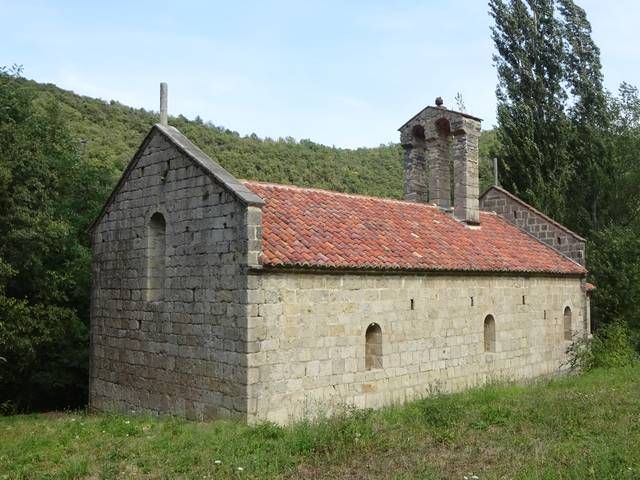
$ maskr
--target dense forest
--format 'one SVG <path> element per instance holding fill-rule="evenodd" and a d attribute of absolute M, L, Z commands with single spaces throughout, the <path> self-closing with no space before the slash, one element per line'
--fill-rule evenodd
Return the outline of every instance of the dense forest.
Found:
<path fill-rule="evenodd" d="M 157 117 L 156 113 L 87 97 L 23 78 L 19 67 L 1 67 L 0 72 L 0 413 L 78 406 L 86 401 L 87 379 L 88 308 L 90 285 L 90 253 L 86 228 L 98 212 L 131 157 Z M 497 90 L 497 129 L 484 132 L 481 141 L 481 183 L 485 188 L 492 177 L 489 158 L 499 158 L 502 185 L 588 238 L 587 260 L 591 279 L 598 287 L 592 300 L 594 325 L 625 324 L 637 335 L 640 330 L 640 100 L 637 88 L 624 82 L 616 94 L 603 90 L 599 51 L 592 40 L 586 14 L 571 0 L 491 0 L 488 5 L 495 24 L 492 31 L 499 82 Z M 179 115 L 169 120 L 203 150 L 237 177 L 397 198 L 402 196 L 402 148 L 395 143 L 374 148 L 342 149 L 290 138 L 262 139 L 253 134 L 245 136 L 197 118 L 191 121 Z"/>

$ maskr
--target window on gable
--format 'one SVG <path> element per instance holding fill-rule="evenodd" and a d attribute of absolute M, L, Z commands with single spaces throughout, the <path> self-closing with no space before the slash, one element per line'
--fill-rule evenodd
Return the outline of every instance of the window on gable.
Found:
<path fill-rule="evenodd" d="M 161 213 L 156 212 L 152 216 L 147 227 L 147 248 L 146 283 L 146 297 L 148 301 L 157 301 L 162 299 L 164 294 L 166 245 L 166 221 Z"/>

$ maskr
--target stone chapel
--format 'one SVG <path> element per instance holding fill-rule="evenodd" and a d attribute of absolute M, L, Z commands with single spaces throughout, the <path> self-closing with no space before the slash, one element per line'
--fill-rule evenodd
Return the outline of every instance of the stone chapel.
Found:
<path fill-rule="evenodd" d="M 480 118 L 446 109 L 439 102 L 417 113 L 399 129 L 404 153 L 405 197 L 404 201 L 236 179 L 174 128 L 163 123 L 152 126 L 90 230 L 93 252 L 91 314 L 90 406 L 98 410 L 143 411 L 202 419 L 231 415 L 249 422 L 269 421 L 284 423 L 351 405 L 375 408 L 424 396 L 432 392 L 460 390 L 492 381 L 528 379 L 565 370 L 567 348 L 576 337 L 590 335 L 589 292 L 593 287 L 586 282 L 585 240 L 497 185 L 479 195 L 478 150 Z"/>

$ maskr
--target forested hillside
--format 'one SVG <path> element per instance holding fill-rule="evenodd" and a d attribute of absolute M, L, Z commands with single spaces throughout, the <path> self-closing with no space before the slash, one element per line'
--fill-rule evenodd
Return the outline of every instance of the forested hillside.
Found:
<path fill-rule="evenodd" d="M 402 197 L 402 148 L 397 144 L 382 145 L 375 148 L 348 149 L 324 146 L 305 139 L 298 140 L 288 137 L 262 139 L 253 134 L 242 137 L 235 132 L 199 119 L 191 120 L 181 116 L 170 118 L 170 124 L 176 127 L 215 160 L 237 177 L 242 178 L 323 188 L 347 192 L 398 198 Z M 43 84 L 23 79 L 25 87 L 32 89 L 42 102 L 52 101 L 59 105 L 83 157 L 90 161 L 102 163 L 113 167 L 114 175 L 123 169 L 152 125 L 159 120 L 156 113 L 123 105 L 115 101 L 110 102 L 79 95 L 50 84 Z M 481 153 L 488 153 L 488 146 L 495 141 L 495 132 L 486 131 L 481 139 Z M 488 162 L 483 162 L 483 185 L 491 178 Z M 423 106 L 416 104 L 416 111 Z"/>
<path fill-rule="evenodd" d="M 402 193 L 401 148 L 397 145 L 391 145 L 353 150 L 327 147 L 308 140 L 297 141 L 290 137 L 276 139 L 261 139 L 254 135 L 242 137 L 237 133 L 201 120 L 189 120 L 182 116 L 170 117 L 170 124 L 176 127 L 209 155 L 237 177 L 257 180 L 288 183 L 384 196 L 399 197 Z M 108 102 L 78 95 L 49 84 L 45 85 L 25 80 L 25 84 L 34 90 L 39 97 L 46 101 L 54 101 L 60 105 L 66 118 L 72 135 L 80 146 L 82 155 L 87 159 L 112 166 L 115 174 L 123 169 L 152 125 L 158 121 L 157 113 L 128 107 L 114 101 Z"/>

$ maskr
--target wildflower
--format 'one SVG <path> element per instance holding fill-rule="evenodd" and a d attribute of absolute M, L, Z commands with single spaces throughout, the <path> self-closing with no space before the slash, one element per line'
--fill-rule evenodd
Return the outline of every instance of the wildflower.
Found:
<path fill-rule="evenodd" d="M 123 423 L 128 424 L 130 424 L 130 422 L 131 421 L 127 420 Z"/>
<path fill-rule="evenodd" d="M 237 467 L 237 470 L 241 472 L 245 469 L 242 467 Z"/>
<path fill-rule="evenodd" d="M 222 461 L 220 460 L 216 460 L 215 459 L 214 464 L 218 465 L 222 464 Z"/>

